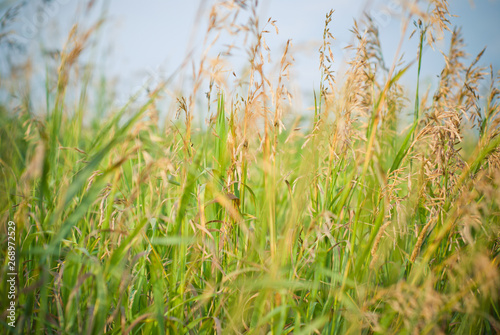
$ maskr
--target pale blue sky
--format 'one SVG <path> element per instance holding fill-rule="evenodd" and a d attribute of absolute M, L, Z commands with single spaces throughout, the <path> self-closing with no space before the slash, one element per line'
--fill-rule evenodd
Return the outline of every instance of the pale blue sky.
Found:
<path fill-rule="evenodd" d="M 196 51 L 200 51 L 199 42 L 206 29 L 206 19 L 211 1 L 199 0 L 174 1 L 170 0 L 110 0 L 109 5 L 109 20 L 105 27 L 100 49 L 103 63 L 101 67 L 109 77 L 119 78 L 116 87 L 122 98 L 131 94 L 150 77 L 166 77 L 183 62 L 191 41 Z M 276 21 L 280 31 L 279 35 L 272 34 L 266 39 L 273 53 L 273 61 L 278 61 L 287 39 L 291 39 L 294 46 L 292 53 L 296 59 L 292 71 L 292 83 L 298 97 L 303 97 L 299 104 L 303 108 L 311 105 L 310 94 L 313 88 L 318 89 L 320 75 L 318 69 L 318 49 L 322 36 L 325 14 L 331 9 L 335 9 L 330 29 L 336 39 L 333 43 L 336 70 L 341 69 L 343 57 L 342 47 L 352 42 L 350 30 L 354 18 L 359 19 L 364 11 L 378 16 L 382 45 L 387 63 L 391 64 L 400 35 L 401 21 L 396 11 L 389 16 L 385 14 L 397 1 L 363 0 L 356 1 L 296 0 L 260 0 L 258 10 L 262 22 L 271 17 Z M 450 12 L 458 16 L 450 21 L 453 26 L 462 26 L 468 54 L 473 58 L 484 46 L 488 46 L 482 63 L 486 65 L 492 64 L 497 71 L 500 67 L 500 1 L 476 0 L 473 4 L 466 0 L 451 0 Z M 74 20 L 89 23 L 97 15 L 87 15 L 82 9 L 88 1 L 51 0 L 55 4 L 45 21 L 36 26 L 34 38 L 25 39 L 29 47 L 39 46 L 39 36 L 43 37 L 43 45 L 53 47 L 61 46 Z M 423 85 L 436 82 L 436 78 L 445 63 L 438 49 L 447 50 L 447 40 L 436 44 L 436 50 L 429 49 L 424 53 L 422 77 Z M 33 22 L 34 9 L 43 1 L 35 0 L 28 3 L 20 12 L 21 20 L 17 23 L 18 33 L 21 37 L 31 33 L 25 29 Z M 402 49 L 408 61 L 416 56 L 417 39 L 406 41 Z M 415 85 L 415 67 L 403 80 L 411 88 Z M 0 10 L 20 2 L 13 0 L 0 2 Z M 247 57 L 242 52 L 234 64 L 242 64 Z M 201 19 L 196 16 L 201 4 L 204 9 Z M 222 44 L 233 42 L 222 40 Z"/>
<path fill-rule="evenodd" d="M 294 46 L 292 52 L 295 62 L 292 72 L 296 96 L 305 98 L 300 101 L 303 109 L 311 105 L 310 92 L 319 85 L 318 56 L 318 48 L 321 41 L 324 24 L 325 15 L 331 8 L 335 10 L 331 24 L 331 30 L 335 38 L 333 45 L 336 71 L 342 67 L 343 54 L 342 48 L 353 41 L 350 31 L 354 18 L 360 19 L 364 11 L 379 16 L 378 20 L 382 43 L 387 63 L 391 63 L 400 37 L 401 21 L 396 11 L 389 18 L 386 14 L 397 1 L 341 1 L 265 0 L 259 2 L 259 12 L 262 22 L 271 17 L 278 22 L 279 35 L 270 34 L 267 41 L 273 53 L 273 61 L 278 61 L 287 39 L 291 39 Z M 113 37 L 112 67 L 108 70 L 115 74 L 124 75 L 131 80 L 121 81 L 126 86 L 130 86 L 132 92 L 137 83 L 157 72 L 168 75 L 184 59 L 190 36 L 203 36 L 206 26 L 206 21 L 202 21 L 195 27 L 196 12 L 200 5 L 200 1 L 166 1 L 154 0 L 140 1 L 122 0 L 111 2 L 110 11 L 113 18 L 113 29 L 109 36 Z M 474 4 L 466 0 L 450 2 L 450 11 L 457 16 L 451 20 L 452 26 L 462 26 L 468 53 L 473 57 L 487 45 L 483 60 L 484 65 L 492 64 L 497 71 L 500 67 L 500 1 L 477 0 Z M 448 47 L 448 40 L 436 43 L 436 51 L 428 48 L 424 55 L 422 77 L 423 85 L 434 83 L 444 64 L 443 58 L 438 49 L 446 51 Z M 415 37 L 412 41 L 406 41 L 402 48 L 408 61 L 416 56 L 417 41 Z M 403 80 L 410 88 L 414 88 L 416 67 Z M 242 53 L 239 60 L 244 61 L 247 57 Z M 209 6 L 206 5 L 204 18 Z M 124 86 L 125 93 L 130 88 Z M 159 67 L 165 72 L 158 71 Z"/>

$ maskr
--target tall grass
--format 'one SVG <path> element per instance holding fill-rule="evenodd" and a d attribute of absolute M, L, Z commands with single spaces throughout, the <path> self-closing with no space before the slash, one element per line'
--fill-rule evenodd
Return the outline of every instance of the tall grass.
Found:
<path fill-rule="evenodd" d="M 346 75 L 339 80 L 331 69 L 333 35 L 328 28 L 335 12 L 327 13 L 320 55 L 320 86 L 314 101 L 314 115 L 292 117 L 293 98 L 287 90 L 288 69 L 293 65 L 290 41 L 281 55 L 276 77 L 270 76 L 265 38 L 276 22 L 260 23 L 254 2 L 218 2 L 211 11 L 203 57 L 193 67 L 193 90 L 177 98 L 177 120 L 162 128 L 158 124 L 158 102 L 170 88 L 168 81 L 159 85 L 140 106 L 132 100 L 117 112 L 104 102 L 109 117 L 98 122 L 86 122 L 92 108 L 89 95 L 103 95 L 82 78 L 79 58 L 98 25 L 82 33 L 75 25 L 61 54 L 56 72 L 47 71 L 47 112 L 40 118 L 28 90 L 23 100 L 7 99 L 0 108 L 2 246 L 6 244 L 6 223 L 12 219 L 17 225 L 19 290 L 17 327 L 6 326 L 6 248 L 2 248 L 1 304 L 3 330 L 15 333 L 134 334 L 234 334 L 310 334 L 410 334 L 445 333 L 491 334 L 500 332 L 499 288 L 500 135 L 499 74 L 478 65 L 482 52 L 467 65 L 460 30 L 450 31 L 446 1 L 432 1 L 429 12 L 420 11 L 420 5 L 407 8 L 403 25 L 407 30 L 416 19 L 414 39 L 418 40 L 417 58 L 401 63 L 397 52 L 391 65 L 384 64 L 377 28 L 369 18 L 353 27 L 355 41 Z M 210 50 L 222 32 L 247 35 L 248 68 L 233 88 L 223 74 L 223 56 L 210 58 Z M 451 43 L 436 93 L 422 92 L 419 82 L 424 48 L 441 32 L 451 35 Z M 409 103 L 399 79 L 411 70 L 417 74 L 415 103 L 410 124 L 405 114 Z M 209 118 L 206 130 L 193 127 L 196 110 L 208 107 L 195 102 L 207 81 Z M 478 87 L 488 82 L 490 91 L 482 98 Z M 249 21 L 243 25 L 236 18 L 244 11 Z M 472 128 L 479 139 L 463 140 Z"/>

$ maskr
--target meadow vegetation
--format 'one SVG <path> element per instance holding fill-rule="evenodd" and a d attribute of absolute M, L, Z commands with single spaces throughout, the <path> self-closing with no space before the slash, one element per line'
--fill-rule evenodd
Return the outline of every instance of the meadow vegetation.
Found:
<path fill-rule="evenodd" d="M 270 65 L 265 37 L 278 32 L 279 22 L 259 18 L 253 1 L 216 2 L 211 11 L 202 57 L 184 68 L 192 71 L 191 91 L 178 93 L 168 79 L 147 93 L 147 101 L 139 103 L 136 96 L 118 110 L 104 84 L 94 86 L 95 70 L 81 59 L 102 21 L 87 30 L 75 25 L 56 60 L 47 61 L 44 102 L 32 100 L 28 64 L 2 79 L 3 100 L 0 106 L 0 189 L 1 244 L 6 245 L 6 226 L 9 219 L 17 224 L 19 291 L 16 329 L 6 327 L 6 249 L 2 247 L 1 291 L 2 329 L 21 334 L 268 334 L 494 334 L 500 332 L 499 292 L 500 210 L 500 74 L 479 65 L 482 53 L 467 59 L 460 29 L 453 29 L 445 0 L 405 4 L 402 26 L 419 43 L 414 58 L 397 54 L 391 64 L 384 63 L 377 26 L 368 18 L 355 24 L 347 71 L 338 75 L 332 71 L 334 37 L 328 26 L 336 13 L 326 13 L 323 43 L 319 51 L 321 83 L 309 104 L 315 108 L 308 113 L 296 113 L 287 75 L 294 62 L 289 41 L 281 53 L 271 53 L 280 61 Z M 422 49 L 432 46 L 439 35 L 451 35 L 446 61 L 435 90 L 421 88 Z M 210 50 L 222 33 L 237 36 L 248 60 L 246 70 L 234 75 L 224 51 L 211 58 Z M 164 125 L 159 122 L 159 101 L 167 96 L 177 101 Z M 416 96 L 408 96 L 400 80 L 408 72 L 417 73 Z M 200 108 L 209 114 L 204 128 L 196 126 Z M 265 72 L 273 65 L 275 76 Z"/>

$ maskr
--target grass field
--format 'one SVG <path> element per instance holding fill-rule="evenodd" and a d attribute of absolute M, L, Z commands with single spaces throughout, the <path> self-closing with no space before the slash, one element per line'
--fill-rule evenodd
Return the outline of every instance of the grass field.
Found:
<path fill-rule="evenodd" d="M 465 58 L 460 30 L 451 30 L 445 1 L 433 1 L 428 12 L 408 11 L 407 29 L 419 43 L 415 55 L 386 65 L 381 55 L 377 29 L 369 19 L 353 27 L 352 58 L 343 77 L 331 72 L 332 12 L 327 13 L 318 73 L 321 83 L 309 104 L 315 108 L 306 114 L 293 112 L 294 97 L 289 96 L 287 71 L 294 63 L 288 47 L 279 55 L 278 77 L 269 77 L 264 35 L 273 30 L 274 21 L 260 21 L 253 6 L 228 8 L 218 4 L 212 10 L 205 45 L 210 46 L 221 30 L 247 34 L 248 67 L 232 88 L 222 74 L 223 59 L 204 56 L 195 65 L 191 91 L 174 96 L 177 102 L 165 127 L 159 121 L 159 101 L 172 93 L 168 80 L 149 92 L 147 103 L 131 102 L 117 111 L 105 90 L 90 84 L 93 73 L 80 59 L 99 24 L 87 30 L 74 27 L 53 68 L 46 71 L 45 102 L 34 102 L 23 75 L 2 79 L 2 89 L 9 92 L 0 104 L 0 221 L 1 241 L 0 304 L 2 333 L 69 334 L 496 334 L 500 332 L 500 224 L 500 74 L 478 65 L 480 57 Z M 422 52 L 441 32 L 452 37 L 436 90 L 423 90 L 420 84 Z M 8 325 L 8 263 L 14 253 L 8 247 L 9 220 L 15 223 L 15 265 L 18 276 L 15 328 Z M 416 96 L 408 96 L 399 79 L 409 72 L 417 73 Z M 250 17 L 242 29 L 232 19 L 242 10 Z M 210 116 L 204 128 L 196 118 L 200 109 Z"/>

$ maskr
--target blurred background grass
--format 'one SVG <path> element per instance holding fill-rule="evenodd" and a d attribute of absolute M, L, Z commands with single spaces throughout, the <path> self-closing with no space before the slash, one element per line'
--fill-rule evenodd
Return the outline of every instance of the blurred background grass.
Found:
<path fill-rule="evenodd" d="M 217 2 L 208 7 L 198 55 L 184 54 L 183 62 L 167 76 L 151 77 L 123 102 L 99 64 L 99 46 L 110 13 L 108 2 L 80 2 L 80 23 L 70 30 L 65 42 L 52 51 L 42 43 L 36 56 L 9 66 L 0 83 L 2 92 L 0 138 L 2 239 L 5 246 L 7 221 L 17 222 L 19 291 L 16 329 L 5 325 L 7 300 L 1 299 L 2 321 L 6 330 L 16 333 L 320 333 L 329 334 L 360 333 L 498 333 L 500 319 L 498 303 L 499 275 L 499 135 L 498 72 L 484 64 L 482 50 L 467 58 L 461 30 L 454 28 L 446 1 L 402 3 L 398 19 L 402 30 L 389 59 L 382 49 L 379 23 L 368 15 L 354 23 L 345 69 L 335 68 L 335 32 L 331 27 L 338 12 L 321 13 L 324 27 L 317 38 L 317 86 L 306 102 L 308 113 L 295 105 L 296 98 L 289 71 L 295 68 L 293 40 L 274 50 L 266 42 L 279 31 L 279 22 L 261 16 L 256 1 Z M 447 36 L 443 67 L 434 88 L 422 84 L 422 74 L 426 69 L 426 53 L 441 35 Z M 12 57 L 17 51 L 9 27 L 24 7 L 12 7 L 4 14 L 2 41 Z M 6 297 L 6 247 L 2 251 L 1 295 Z M 410 35 L 415 53 L 403 56 L 403 44 Z M 240 50 L 241 60 L 234 62 L 228 50 Z M 403 78 L 413 72 L 411 89 L 404 86 Z M 223 44 L 225 35 L 234 36 L 232 45 Z M 44 6 L 64 5 L 53 0 Z"/>

